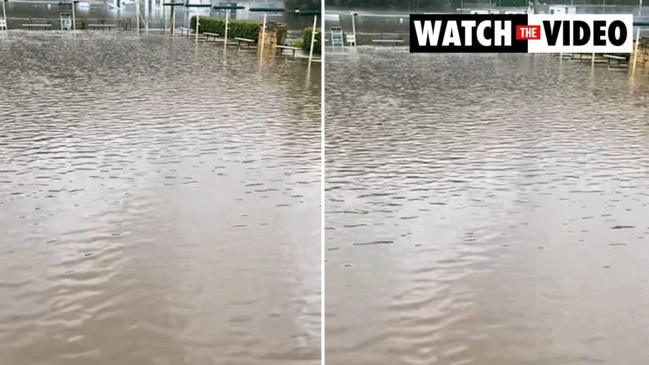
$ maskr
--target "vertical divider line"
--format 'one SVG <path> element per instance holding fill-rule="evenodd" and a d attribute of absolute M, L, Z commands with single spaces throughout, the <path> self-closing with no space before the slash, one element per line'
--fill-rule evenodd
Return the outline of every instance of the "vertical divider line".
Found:
<path fill-rule="evenodd" d="M 326 277 L 325 272 L 325 219 L 325 193 L 326 189 L 325 166 L 326 168 L 325 159 L 326 154 L 325 147 L 325 130 L 326 126 L 325 109 L 325 91 L 326 87 L 325 68 L 325 47 L 323 43 L 325 20 L 325 0 L 321 0 L 321 14 L 320 19 L 321 31 L 319 40 L 321 45 L 321 119 L 321 169 L 322 173 L 321 184 L 321 365 L 326 364 L 325 359 L 325 331 L 326 327 L 325 304 L 326 293 L 325 288 Z M 311 30 L 315 33 L 316 29 Z"/>

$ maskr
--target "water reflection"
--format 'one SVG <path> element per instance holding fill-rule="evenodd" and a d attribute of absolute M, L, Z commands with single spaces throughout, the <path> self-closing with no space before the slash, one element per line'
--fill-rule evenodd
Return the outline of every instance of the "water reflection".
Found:
<path fill-rule="evenodd" d="M 326 212 L 326 314 L 327 362 L 331 364 L 544 364 L 643 363 L 646 359 L 648 286 L 644 277 L 649 273 L 648 224 L 649 132 L 646 81 L 630 81 L 627 75 L 543 55 L 412 55 L 393 49 L 359 48 L 354 52 L 328 54 L 326 67 L 327 159 Z"/>
<path fill-rule="evenodd" d="M 0 258 L 0 363 L 17 364 L 253 364 L 318 363 L 320 355 L 320 257 L 319 253 L 320 145 L 320 84 L 314 76 L 307 87 L 305 62 L 279 62 L 260 69 L 255 54 L 230 52 L 224 65 L 222 48 L 158 36 L 136 38 L 122 34 L 58 34 L 54 32 L 14 32 L 0 41 L 0 229 L 3 233 Z"/>

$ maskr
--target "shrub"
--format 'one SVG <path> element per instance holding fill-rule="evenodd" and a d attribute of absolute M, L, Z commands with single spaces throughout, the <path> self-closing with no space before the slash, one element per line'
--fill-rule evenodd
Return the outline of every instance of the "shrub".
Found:
<path fill-rule="evenodd" d="M 131 26 L 131 18 L 127 17 L 121 17 L 117 19 L 117 25 L 121 27 L 125 30 L 129 29 Z"/>
<path fill-rule="evenodd" d="M 303 49 L 303 46 L 304 42 L 303 38 L 298 38 L 293 41 L 292 46 L 298 48 Z"/>
<path fill-rule="evenodd" d="M 228 37 L 231 38 L 238 37 L 258 40 L 259 30 L 259 22 L 248 20 L 229 20 L 228 25 L 229 29 L 228 32 Z M 199 32 L 206 32 L 217 33 L 223 35 L 225 34 L 225 19 L 213 17 L 201 17 L 199 24 Z M 195 31 L 196 28 L 196 16 L 192 16 L 190 23 L 190 28 Z"/>
<path fill-rule="evenodd" d="M 312 28 L 306 28 L 304 34 L 302 38 L 302 47 L 301 45 L 302 50 L 308 53 L 310 52 L 312 32 Z M 322 37 L 321 28 L 316 28 L 315 41 L 314 39 L 313 52 L 315 54 L 321 54 L 321 47 Z"/>

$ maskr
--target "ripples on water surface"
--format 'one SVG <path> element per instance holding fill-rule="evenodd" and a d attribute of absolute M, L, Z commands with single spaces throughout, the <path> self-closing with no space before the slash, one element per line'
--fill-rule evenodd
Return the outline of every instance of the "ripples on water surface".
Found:
<path fill-rule="evenodd" d="M 649 364 L 649 178 L 649 91 L 645 82 L 631 82 L 626 74 L 555 59 L 545 55 L 412 55 L 396 49 L 359 49 L 346 55 L 328 53 L 326 68 L 327 158 L 326 225 L 327 364 L 478 364 L 482 365 L 549 364 Z"/>
<path fill-rule="evenodd" d="M 114 32 L 75 35 L 32 32 L 11 34 L 0 39 L 0 327 L 0 364 L 259 364 L 318 363 L 320 342 L 319 200 L 320 194 L 320 78 L 318 67 L 311 71 L 309 81 L 304 63 L 279 60 L 261 65 L 254 54 L 229 49 L 225 58 L 221 47 L 153 36 L 138 38 Z"/>

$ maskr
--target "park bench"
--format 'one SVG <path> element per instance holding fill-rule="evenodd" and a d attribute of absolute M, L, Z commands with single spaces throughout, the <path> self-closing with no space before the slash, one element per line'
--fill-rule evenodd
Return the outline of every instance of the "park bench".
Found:
<path fill-rule="evenodd" d="M 90 29 L 96 30 L 107 29 L 109 30 L 117 26 L 114 24 L 89 24 L 88 27 Z"/>
<path fill-rule="evenodd" d="M 238 43 L 239 48 L 241 48 L 241 44 L 244 43 L 245 43 L 247 48 L 251 45 L 249 44 L 254 44 L 257 42 L 253 39 L 243 38 L 235 37 L 234 39 L 239 42 Z"/>
<path fill-rule="evenodd" d="M 294 58 L 295 56 L 295 52 L 298 50 L 300 50 L 300 48 L 288 46 L 277 45 L 276 47 L 277 49 L 278 54 L 282 54 L 284 50 L 287 50 L 292 51 L 292 55 L 291 58 Z"/>
<path fill-rule="evenodd" d="M 37 28 L 46 29 L 50 28 L 53 26 L 50 24 L 33 24 L 29 23 L 31 24 L 22 24 L 22 27 L 28 29 L 39 29 Z"/>
<path fill-rule="evenodd" d="M 401 40 L 393 39 L 392 40 L 384 39 L 381 39 L 377 40 L 372 40 L 373 43 L 379 45 L 379 46 L 382 44 L 393 44 L 396 46 L 403 43 L 405 41 Z"/>

